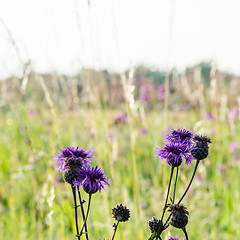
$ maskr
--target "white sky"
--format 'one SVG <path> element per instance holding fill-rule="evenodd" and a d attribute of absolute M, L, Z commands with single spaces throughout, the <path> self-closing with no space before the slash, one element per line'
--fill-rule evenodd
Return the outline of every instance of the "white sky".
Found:
<path fill-rule="evenodd" d="M 21 74 L 22 67 L 5 26 L 10 30 L 23 61 L 31 60 L 35 70 L 41 72 L 55 71 L 70 74 L 76 72 L 83 66 L 92 66 L 98 68 L 104 67 L 117 70 L 121 70 L 130 66 L 142 63 L 160 68 L 176 66 L 180 71 L 183 67 L 202 61 L 214 60 L 221 69 L 240 74 L 240 0 L 90 0 L 90 7 L 87 0 L 0 0 L 0 18 L 5 22 L 0 21 L 0 77 L 5 77 L 11 74 Z"/>

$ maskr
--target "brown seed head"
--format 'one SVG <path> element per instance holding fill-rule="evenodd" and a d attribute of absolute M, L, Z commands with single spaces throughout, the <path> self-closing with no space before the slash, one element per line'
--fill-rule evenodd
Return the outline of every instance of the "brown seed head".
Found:
<path fill-rule="evenodd" d="M 175 227 L 178 228 L 183 228 L 187 225 L 188 221 L 188 218 L 189 212 L 188 212 L 186 207 L 182 204 L 171 204 L 168 211 L 171 212 L 171 219 L 170 224 Z"/>
<path fill-rule="evenodd" d="M 124 207 L 121 203 L 120 205 L 116 205 L 118 206 L 112 209 L 113 218 L 114 218 L 118 221 L 123 222 L 127 221 L 130 217 L 130 213 L 129 209 L 125 206 Z"/>
<path fill-rule="evenodd" d="M 195 135 L 194 138 L 194 140 L 198 141 L 198 142 L 211 143 L 211 139 L 209 137 L 200 135 Z"/>
<path fill-rule="evenodd" d="M 161 223 L 161 220 L 156 218 L 157 217 L 152 217 L 151 221 L 150 219 L 148 224 L 149 226 L 149 228 L 152 234 L 153 233 L 155 232 L 153 231 L 157 232 L 159 227 L 160 227 Z"/>

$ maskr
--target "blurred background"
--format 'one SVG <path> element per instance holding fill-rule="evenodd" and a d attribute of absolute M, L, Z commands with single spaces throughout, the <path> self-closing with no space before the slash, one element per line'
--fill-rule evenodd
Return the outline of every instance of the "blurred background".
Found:
<path fill-rule="evenodd" d="M 71 189 L 56 170 L 56 164 L 52 159 L 59 150 L 66 146 L 76 146 L 96 149 L 94 164 L 103 167 L 111 181 L 111 188 L 94 195 L 89 221 L 90 239 L 110 239 L 113 231 L 111 209 L 121 203 L 128 206 L 131 212 L 130 221 L 119 225 L 116 239 L 149 239 L 148 221 L 154 216 L 160 218 L 165 198 L 170 167 L 155 157 L 155 146 L 162 147 L 162 137 L 174 128 L 185 127 L 199 134 L 208 135 L 212 140 L 209 157 L 201 162 L 196 178 L 184 202 L 190 212 L 188 230 L 190 239 L 229 239 L 240 236 L 239 223 L 240 182 L 238 178 L 240 154 L 239 142 L 240 118 L 240 35 L 238 30 L 240 19 L 239 10 L 240 2 L 236 0 L 195 0 L 131 1 L 121 0 L 34 0 L 10 1 L 0 1 L 0 116 L 1 120 L 0 159 L 1 168 L 0 179 L 3 183 L 0 187 L 0 239 L 74 239 L 75 227 L 72 205 Z M 176 198 L 180 198 L 188 182 L 194 167 L 181 165 Z M 184 237 L 181 231 L 170 228 L 163 237 L 178 235 Z"/>

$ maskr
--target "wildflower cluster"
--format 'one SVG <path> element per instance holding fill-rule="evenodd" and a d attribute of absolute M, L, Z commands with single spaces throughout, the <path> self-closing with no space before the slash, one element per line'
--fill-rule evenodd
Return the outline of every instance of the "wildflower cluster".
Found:
<path fill-rule="evenodd" d="M 166 163 L 171 166 L 176 167 L 180 166 L 184 159 L 186 164 L 187 165 L 191 164 L 194 159 L 201 160 L 207 157 L 209 149 L 208 144 L 212 142 L 209 137 L 204 136 L 200 136 L 192 133 L 190 130 L 184 129 L 175 129 L 177 130 L 172 130 L 172 132 L 164 137 L 164 147 L 161 149 L 157 147 L 156 150 L 156 156 L 160 158 L 160 160 L 166 159 Z"/>
<path fill-rule="evenodd" d="M 86 239 L 89 240 L 87 228 L 87 221 L 89 213 L 92 194 L 100 192 L 104 189 L 106 185 L 110 186 L 109 181 L 112 179 L 107 179 L 104 172 L 98 166 L 94 167 L 90 164 L 92 164 L 95 150 L 85 150 L 85 148 L 73 147 L 67 147 L 60 150 L 58 155 L 54 159 L 58 163 L 58 172 L 63 172 L 63 177 L 65 181 L 71 185 L 73 194 L 75 213 L 76 233 L 77 231 L 76 237 L 80 240 L 82 235 L 86 233 Z M 118 207 L 112 209 L 113 218 L 117 220 L 117 224 L 113 224 L 114 230 L 112 240 L 114 238 L 119 222 L 124 222 L 128 220 L 130 216 L 130 210 L 126 207 L 121 204 L 116 206 Z M 85 215 L 83 204 L 86 201 L 81 199 L 81 189 L 82 189 L 89 194 L 89 198 L 86 216 Z M 78 219 L 78 214 L 77 207 L 80 206 L 82 215 L 83 223 L 81 230 L 79 232 Z M 77 205 L 76 188 L 78 192 L 79 200 L 80 205 Z M 82 230 L 85 229 L 85 232 Z"/>
<path fill-rule="evenodd" d="M 199 163 L 209 155 L 209 145 L 212 140 L 208 137 L 195 134 L 190 130 L 180 128 L 178 129 L 173 129 L 169 134 L 164 137 L 164 144 L 162 148 L 156 147 L 156 156 L 161 160 L 165 160 L 167 164 L 171 166 L 171 170 L 169 180 L 166 199 L 160 218 L 154 217 L 147 223 L 151 232 L 150 240 L 162 240 L 161 235 L 164 230 L 171 226 L 182 230 L 186 238 L 171 237 L 167 240 L 189 240 L 186 228 L 189 221 L 189 212 L 186 206 L 181 203 L 188 191 L 196 173 Z M 63 173 L 64 180 L 72 186 L 75 213 L 76 235 L 77 239 L 80 240 L 83 234 L 85 234 L 86 240 L 89 240 L 89 234 L 87 228 L 87 221 L 89 214 L 92 195 L 105 189 L 105 186 L 110 186 L 109 181 L 112 179 L 107 179 L 106 175 L 99 166 L 93 166 L 93 159 L 95 150 L 76 147 L 65 147 L 67 148 L 61 149 L 54 159 L 55 159 L 58 165 L 58 171 Z M 195 167 L 188 185 L 179 200 L 176 203 L 175 199 L 179 169 L 184 161 L 186 165 L 190 165 L 195 161 Z M 113 224 L 113 233 L 112 240 L 114 239 L 119 223 L 128 221 L 130 214 L 129 208 L 120 204 L 112 209 L 112 213 L 113 217 L 117 222 Z M 83 189 L 89 196 L 86 213 L 83 205 L 85 201 L 81 197 L 81 192 Z M 79 228 L 78 219 L 78 207 L 81 207 L 82 222 L 83 222 L 81 229 Z M 172 179 L 176 170 L 174 185 L 173 191 L 171 193 Z M 165 213 L 169 213 L 167 219 L 164 218 Z M 79 206 L 77 203 L 77 194 L 79 199 Z M 117 125 L 120 121 L 120 118 L 116 120 Z M 170 193 L 173 195 L 170 197 Z"/>
<path fill-rule="evenodd" d="M 58 169 L 60 172 L 64 172 L 64 180 L 70 184 L 73 184 L 73 187 L 78 186 L 82 186 L 84 190 L 88 193 L 96 193 L 98 190 L 100 193 L 103 188 L 104 190 L 104 185 L 110 186 L 109 182 L 103 172 L 98 166 L 94 167 L 91 167 L 92 158 L 94 157 L 93 153 L 96 151 L 91 149 L 92 150 L 87 151 L 83 148 L 75 147 L 67 147 L 64 149 L 60 150 L 58 155 L 56 155 L 56 159 L 58 164 Z"/>
<path fill-rule="evenodd" d="M 160 234 L 171 225 L 176 228 L 182 229 L 187 240 L 189 239 L 187 232 L 186 227 L 188 223 L 188 219 L 189 213 L 186 207 L 181 203 L 188 191 L 193 180 L 198 166 L 201 160 L 205 159 L 209 153 L 209 144 L 211 143 L 211 139 L 208 137 L 195 134 L 192 131 L 182 128 L 178 129 L 173 129 L 169 134 L 164 137 L 164 145 L 162 148 L 156 147 L 156 156 L 161 160 L 166 160 L 166 164 L 171 166 L 170 178 L 168 186 L 167 195 L 164 206 L 162 214 L 160 219 L 153 217 L 149 222 L 149 227 L 152 234 L 149 240 L 157 239 L 161 239 Z M 194 160 L 196 162 L 191 179 L 190 179 L 189 183 L 181 197 L 177 203 L 175 203 L 175 198 L 177 181 L 178 177 L 179 167 L 185 161 L 186 165 L 191 165 Z M 173 178 L 175 168 L 177 168 L 175 177 L 173 193 L 170 203 L 168 204 L 171 185 L 172 178 Z M 168 209 L 169 215 L 167 219 L 164 224 L 163 220 L 167 207 Z M 168 240 L 178 240 L 178 237 L 172 238 L 172 237 Z"/>
<path fill-rule="evenodd" d="M 88 151 L 84 148 L 74 147 L 67 147 L 60 150 L 58 155 L 54 158 L 57 162 L 58 166 L 58 170 L 63 173 L 64 180 L 71 185 L 73 194 L 74 202 L 75 214 L 76 232 L 77 232 L 76 236 L 79 240 L 83 234 L 83 228 L 85 228 L 86 239 L 88 240 L 87 223 L 90 208 L 91 198 L 92 194 L 99 192 L 104 189 L 105 185 L 110 186 L 109 181 L 112 179 L 107 180 L 104 172 L 98 166 L 94 167 L 90 165 L 93 161 L 94 153 L 96 151 L 92 150 L 92 149 Z M 83 224 L 81 230 L 79 231 L 78 221 L 78 217 L 76 192 L 76 188 L 77 188 L 81 210 L 83 220 Z M 89 198 L 86 216 L 85 215 L 83 204 L 85 201 L 81 199 L 81 189 L 82 189 L 89 194 Z"/>

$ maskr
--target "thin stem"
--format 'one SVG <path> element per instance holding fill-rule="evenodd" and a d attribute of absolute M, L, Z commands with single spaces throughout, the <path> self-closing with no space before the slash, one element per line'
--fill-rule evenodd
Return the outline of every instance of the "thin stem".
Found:
<path fill-rule="evenodd" d="M 178 202 L 179 205 L 187 193 L 190 187 L 195 175 L 197 168 L 199 164 L 200 160 L 197 160 L 196 163 L 192 176 L 190 181 L 185 191 L 182 196 Z"/>
<path fill-rule="evenodd" d="M 174 204 L 175 198 L 176 186 L 178 177 L 178 173 L 179 167 L 177 167 L 175 179 L 174 188 L 173 195 L 172 204 Z"/>
<path fill-rule="evenodd" d="M 80 233 L 80 237 L 82 235 L 83 229 L 87 221 L 89 213 L 91 200 L 92 194 L 89 194 L 89 198 L 87 211 L 85 220 L 82 227 Z"/>
<path fill-rule="evenodd" d="M 82 202 L 80 190 L 79 186 L 77 186 L 78 193 L 80 204 L 82 214 L 83 222 L 85 222 L 85 215 L 83 206 L 83 202 Z M 85 232 L 88 232 L 87 227 L 87 223 L 84 224 Z M 88 235 L 88 233 L 86 233 L 86 239 L 89 240 Z"/>
<path fill-rule="evenodd" d="M 168 223 L 171 217 L 171 214 L 173 213 L 170 213 L 164 225 L 163 224 L 163 229 L 166 229 L 168 227 Z"/>
<path fill-rule="evenodd" d="M 78 225 L 77 212 L 77 208 L 76 193 L 76 187 L 73 187 L 73 184 L 71 185 L 73 194 L 74 202 L 75 214 L 75 218 L 76 228 L 77 236 L 78 240 L 80 240 L 79 232 Z"/>
<path fill-rule="evenodd" d="M 166 210 L 167 203 L 170 190 L 172 178 L 174 170 L 174 168 L 172 165 L 171 170 L 169 181 L 168 187 L 167 194 L 164 207 L 161 219 L 161 224 L 158 229 L 155 238 L 156 236 L 156 240 L 159 239 L 160 235 L 164 229 L 162 223 L 163 218 Z"/>
<path fill-rule="evenodd" d="M 177 167 L 177 169 L 176 173 L 174 186 L 173 195 L 172 204 L 174 204 L 175 198 L 176 187 L 178 176 L 179 167 Z M 163 224 L 164 228 L 165 229 L 169 226 L 167 226 L 169 219 L 170 221 L 171 214 L 171 212 L 167 219 L 164 225 Z"/>
<path fill-rule="evenodd" d="M 114 239 L 116 231 L 117 231 L 117 229 L 119 222 L 119 218 L 117 222 L 117 223 L 114 228 L 114 232 L 112 238 L 112 240 Z"/>
<path fill-rule="evenodd" d="M 187 232 L 185 227 L 183 228 L 182 229 L 185 235 L 186 239 L 187 240 L 189 240 Z"/>
<path fill-rule="evenodd" d="M 168 198 L 170 190 L 172 177 L 173 176 L 174 168 L 175 167 L 171 167 L 171 171 L 170 176 L 168 187 L 167 194 L 164 207 L 161 219 L 161 223 L 162 222 L 166 209 Z"/>

